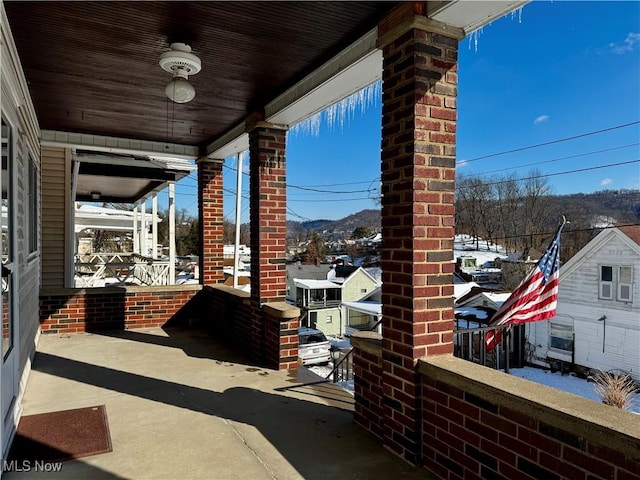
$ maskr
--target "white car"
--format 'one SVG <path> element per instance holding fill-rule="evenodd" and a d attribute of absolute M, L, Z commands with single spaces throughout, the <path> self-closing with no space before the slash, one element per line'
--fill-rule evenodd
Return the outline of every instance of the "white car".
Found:
<path fill-rule="evenodd" d="M 298 355 L 304 365 L 328 364 L 331 360 L 331 345 L 322 331 L 311 328 L 303 327 L 298 329 L 299 344 L 298 351 Z"/>

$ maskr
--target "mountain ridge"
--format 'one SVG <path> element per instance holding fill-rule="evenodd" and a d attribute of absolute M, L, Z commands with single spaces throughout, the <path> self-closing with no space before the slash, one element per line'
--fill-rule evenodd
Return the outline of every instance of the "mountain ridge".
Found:
<path fill-rule="evenodd" d="M 579 219 L 592 221 L 597 217 L 604 217 L 612 219 L 619 223 L 637 223 L 640 219 L 640 190 L 628 190 L 604 190 L 586 194 L 582 193 L 563 195 L 550 195 L 546 197 L 551 201 L 553 214 L 564 215 L 570 220 Z M 365 209 L 337 220 L 320 219 L 301 222 L 297 221 L 287 220 L 287 237 L 296 238 L 303 240 L 311 232 L 349 237 L 357 227 L 366 227 L 373 233 L 381 231 L 381 209 Z"/>

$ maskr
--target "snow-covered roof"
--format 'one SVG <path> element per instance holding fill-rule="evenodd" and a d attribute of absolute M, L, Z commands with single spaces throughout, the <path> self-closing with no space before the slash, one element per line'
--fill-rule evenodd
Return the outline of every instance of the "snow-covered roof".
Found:
<path fill-rule="evenodd" d="M 85 229 L 116 231 L 133 231 L 133 221 L 134 215 L 132 210 L 125 210 L 85 204 L 77 204 L 75 212 L 75 232 L 78 233 Z M 144 217 L 149 225 L 153 220 L 157 225 L 161 220 L 160 216 L 153 217 L 152 213 L 146 212 L 143 218 L 142 212 L 138 212 L 138 222 L 141 222 Z"/>
<path fill-rule="evenodd" d="M 334 288 L 338 289 L 342 286 L 327 280 L 301 279 L 293 278 L 295 286 L 299 288 L 316 289 L 327 289 Z"/>
<path fill-rule="evenodd" d="M 470 292 L 473 287 L 481 287 L 475 282 L 466 282 L 464 283 L 454 283 L 454 299 L 456 300 L 460 298 Z"/>
<path fill-rule="evenodd" d="M 352 310 L 373 315 L 378 315 L 378 316 L 382 314 L 382 304 L 378 302 L 354 301 L 349 302 L 342 302 L 342 306 L 343 305 Z"/>
<path fill-rule="evenodd" d="M 511 294 L 507 292 L 503 293 L 498 293 L 484 292 L 481 294 L 492 300 L 496 305 L 500 306 L 508 299 Z"/>

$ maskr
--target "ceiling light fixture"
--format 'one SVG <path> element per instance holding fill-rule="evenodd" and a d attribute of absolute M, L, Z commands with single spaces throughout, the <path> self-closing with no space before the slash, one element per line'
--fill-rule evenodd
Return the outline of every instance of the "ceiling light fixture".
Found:
<path fill-rule="evenodd" d="M 171 43 L 169 51 L 163 52 L 160 56 L 159 64 L 163 70 L 173 74 L 173 80 L 166 85 L 165 92 L 168 98 L 177 103 L 186 103 L 191 101 L 195 96 L 195 90 L 188 80 L 189 75 L 194 75 L 201 71 L 201 62 L 199 58 L 191 52 L 191 47 L 183 43 Z"/>

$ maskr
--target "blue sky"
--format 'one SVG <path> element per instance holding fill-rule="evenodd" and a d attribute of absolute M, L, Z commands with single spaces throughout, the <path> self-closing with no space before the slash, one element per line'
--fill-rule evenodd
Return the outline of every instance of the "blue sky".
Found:
<path fill-rule="evenodd" d="M 484 174 L 491 179 L 509 173 L 525 178 L 534 167 L 547 176 L 554 194 L 585 193 L 606 189 L 640 189 L 640 20 L 640 1 L 613 2 L 534 1 L 524 6 L 520 14 L 508 15 L 461 41 L 459 51 L 457 174 L 470 175 Z M 381 99 L 377 100 L 337 125 L 322 123 L 318 134 L 289 132 L 287 150 L 288 218 L 293 220 L 308 219 L 338 219 L 366 208 L 378 208 L 373 198 L 379 195 Z M 188 177 L 177 186 L 177 206 L 197 215 L 196 181 Z M 235 159 L 225 161 L 225 216 L 234 222 Z M 244 199 L 242 222 L 248 221 L 248 201 Z M 248 198 L 248 179 L 245 175 L 242 188 Z M 309 189 L 354 193 L 330 193 L 305 190 L 293 186 Z M 544 147 L 522 148 L 552 142 Z M 627 165 L 605 166 L 633 161 Z M 522 150 L 508 154 L 500 153 L 518 149 Z M 578 136 L 575 140 L 557 141 Z M 584 171 L 557 175 L 574 170 Z"/>

